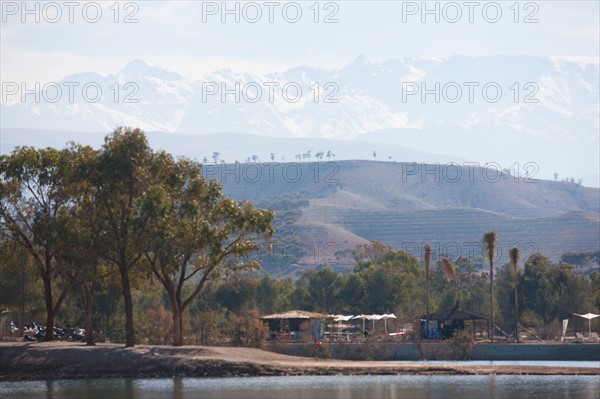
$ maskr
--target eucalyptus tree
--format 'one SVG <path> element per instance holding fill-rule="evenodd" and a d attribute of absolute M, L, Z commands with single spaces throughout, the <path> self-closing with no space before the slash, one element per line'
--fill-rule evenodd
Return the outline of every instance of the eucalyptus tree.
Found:
<path fill-rule="evenodd" d="M 105 232 L 98 229 L 105 227 L 103 218 L 106 213 L 100 212 L 101 208 L 96 196 L 99 190 L 91 183 L 99 173 L 98 169 L 99 153 L 90 147 L 83 146 L 72 143 L 70 147 L 75 156 L 73 180 L 69 183 L 73 186 L 72 199 L 73 236 L 71 240 L 71 250 L 63 255 L 64 260 L 76 265 L 80 272 L 77 285 L 83 307 L 85 332 L 87 345 L 95 345 L 93 318 L 93 308 L 96 291 L 104 278 L 114 273 L 114 268 L 104 260 L 102 254 L 106 251 L 105 247 L 99 245 Z M 105 244 L 109 244 L 106 240 Z"/>
<path fill-rule="evenodd" d="M 533 312 L 541 318 L 544 328 L 558 315 L 556 311 L 559 301 L 558 291 L 554 289 L 555 284 L 555 269 L 549 259 L 541 253 L 534 253 L 528 257 L 525 263 L 522 284 L 524 295 L 524 306 L 526 310 Z"/>
<path fill-rule="evenodd" d="M 144 254 L 151 271 L 167 291 L 173 314 L 173 346 L 183 345 L 183 332 L 182 315 L 210 280 L 241 270 L 260 266 L 260 261 L 248 259 L 248 255 L 258 250 L 260 239 L 268 239 L 273 235 L 272 222 L 275 215 L 270 211 L 256 209 L 253 205 L 223 196 L 220 184 L 215 180 L 207 181 L 202 177 L 201 164 L 188 160 L 174 161 L 171 156 L 161 152 L 155 158 L 156 173 L 143 197 L 140 208 L 141 217 L 148 222 L 145 226 L 147 233 Z"/>
<path fill-rule="evenodd" d="M 140 129 L 119 128 L 105 138 L 105 142 L 99 151 L 96 157 L 90 156 L 86 174 L 92 189 L 90 195 L 94 202 L 93 221 L 91 225 L 95 247 L 106 263 L 116 266 L 120 276 L 125 314 L 125 345 L 131 348 L 135 343 L 133 302 L 131 292 L 130 271 L 139 265 L 144 253 L 147 234 L 145 215 L 138 211 L 143 195 L 149 187 L 153 175 L 157 173 L 154 160 L 155 154 L 150 148 L 144 134 Z"/>
<path fill-rule="evenodd" d="M 18 245 L 11 241 L 0 242 L 0 308 L 18 309 L 18 327 L 21 337 L 23 337 L 23 329 L 26 307 L 34 307 L 36 303 L 40 303 L 42 300 L 40 281 L 37 277 L 37 272 L 32 263 L 30 254 L 22 246 Z"/>
<path fill-rule="evenodd" d="M 320 312 L 333 313 L 336 309 L 339 298 L 339 294 L 342 286 L 342 278 L 331 267 L 327 266 L 320 269 L 319 270 L 313 269 L 307 273 L 308 277 L 308 289 L 310 306 L 311 306 L 313 310 Z"/>
<path fill-rule="evenodd" d="M 485 232 L 482 239 L 483 244 L 486 257 L 490 265 L 490 339 L 493 340 L 494 334 L 494 283 L 493 279 L 494 275 L 493 264 L 496 252 L 496 247 L 498 239 L 496 231 L 492 230 Z"/>
<path fill-rule="evenodd" d="M 376 263 L 380 262 L 389 254 L 393 253 L 393 248 L 390 246 L 379 241 L 373 240 L 368 243 L 362 244 L 357 245 L 353 251 L 352 250 L 352 255 L 359 268 L 365 265 L 367 266 L 372 263 Z"/>
<path fill-rule="evenodd" d="M 79 270 L 63 260 L 60 255 L 68 248 L 74 222 L 71 217 L 72 193 L 73 153 L 66 149 L 61 151 L 52 148 L 38 149 L 30 147 L 21 147 L 16 149 L 9 155 L 0 156 L 0 233 L 5 241 L 12 242 L 29 253 L 42 281 L 46 314 L 46 333 L 44 340 L 49 341 L 53 339 L 54 321 L 62 304 L 71 290 L 75 287 Z"/>
<path fill-rule="evenodd" d="M 59 255 L 60 261 L 70 265 L 72 268 L 77 270 L 76 287 L 80 295 L 83 307 L 84 325 L 86 340 L 87 345 L 95 345 L 94 328 L 92 321 L 93 313 L 93 307 L 96 289 L 104 278 L 113 273 L 113 268 L 110 268 L 102 263 L 99 254 L 95 248 L 90 233 L 85 224 L 81 224 L 81 228 L 75 230 L 78 235 L 73 237 L 69 242 L 69 247 Z M 83 220 L 75 219 L 75 223 L 79 223 Z"/>
<path fill-rule="evenodd" d="M 524 310 L 537 315 L 542 323 L 542 335 L 549 335 L 554 334 L 550 323 L 557 319 L 570 317 L 581 309 L 593 309 L 593 290 L 592 281 L 590 277 L 580 275 L 573 266 L 563 262 L 554 265 L 547 257 L 540 253 L 534 253 L 527 258 L 524 267 L 524 271 L 520 285 L 523 299 L 522 306 Z"/>
<path fill-rule="evenodd" d="M 409 320 L 419 316 L 423 308 L 422 296 L 419 295 L 422 289 L 419 283 L 423 278 L 419 259 L 410 254 L 403 251 L 392 251 L 380 257 L 375 257 L 375 260 L 365 264 L 363 268 L 356 268 L 355 272 L 359 274 L 364 281 L 365 293 L 363 302 L 364 306 L 363 312 L 388 313 L 395 311 L 397 316 Z"/>

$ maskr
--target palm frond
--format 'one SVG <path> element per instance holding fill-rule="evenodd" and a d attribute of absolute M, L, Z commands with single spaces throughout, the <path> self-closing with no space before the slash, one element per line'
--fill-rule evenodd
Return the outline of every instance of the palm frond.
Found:
<path fill-rule="evenodd" d="M 486 255 L 488 260 L 492 260 L 495 254 L 496 244 L 498 240 L 498 236 L 496 230 L 491 230 L 485 232 L 483 236 L 482 241 Z"/>
<path fill-rule="evenodd" d="M 438 263 L 438 264 L 441 270 L 445 276 L 449 281 L 456 281 L 456 265 L 455 265 L 446 257 L 442 257 Z"/>

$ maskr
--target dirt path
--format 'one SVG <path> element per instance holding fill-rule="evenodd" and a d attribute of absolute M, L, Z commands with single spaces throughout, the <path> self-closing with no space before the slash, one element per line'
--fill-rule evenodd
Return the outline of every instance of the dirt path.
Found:
<path fill-rule="evenodd" d="M 470 375 L 474 374 L 535 375 L 600 375 L 600 368 L 474 365 L 462 364 L 436 364 L 400 362 L 328 360 L 287 356 L 257 349 L 243 348 L 187 346 L 177 348 L 166 346 L 139 346 L 128 348 L 114 344 L 99 344 L 93 347 L 73 343 L 58 342 L 54 343 L 0 343 L 0 380 L 128 377 L 210 376 L 215 377 L 240 376 L 307 375 L 426 374 L 443 374 Z"/>

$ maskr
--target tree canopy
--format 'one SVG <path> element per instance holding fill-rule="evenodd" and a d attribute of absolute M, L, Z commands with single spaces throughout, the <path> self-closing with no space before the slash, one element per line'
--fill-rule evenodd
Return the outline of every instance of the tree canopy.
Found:
<path fill-rule="evenodd" d="M 203 179 L 200 163 L 186 159 L 174 160 L 170 154 L 152 151 L 143 133 L 140 129 L 119 128 L 105 138 L 104 145 L 98 150 L 74 144 L 63 150 L 23 147 L 0 157 L 0 232 L 3 245 L 13 244 L 27 251 L 43 282 L 46 308 L 46 340 L 53 339 L 53 322 L 65 298 L 77 285 L 87 293 L 106 273 L 97 273 L 99 265 L 114 266 L 120 277 L 120 285 L 124 303 L 126 346 L 134 346 L 134 303 L 131 291 L 132 274 L 145 269 L 157 278 L 168 292 L 174 314 L 174 344 L 182 345 L 180 316 L 211 278 L 220 276 L 227 272 L 260 266 L 260 262 L 246 259 L 272 236 L 273 212 L 223 196 L 219 183 Z M 186 296 L 184 290 L 193 286 Z"/>

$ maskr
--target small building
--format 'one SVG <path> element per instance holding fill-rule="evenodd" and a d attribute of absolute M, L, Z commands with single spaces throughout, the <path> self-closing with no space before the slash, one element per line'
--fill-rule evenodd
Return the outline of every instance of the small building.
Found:
<path fill-rule="evenodd" d="M 458 301 L 455 305 L 449 310 L 432 313 L 421 316 L 422 337 L 426 339 L 447 339 L 452 337 L 456 331 L 468 329 L 476 336 L 478 332 L 483 333 L 489 330 L 489 324 L 490 318 L 488 315 L 462 310 Z"/>
<path fill-rule="evenodd" d="M 262 316 L 260 319 L 269 326 L 269 339 L 275 339 L 284 337 L 294 341 L 300 340 L 304 334 L 312 332 L 312 339 L 316 342 L 322 340 L 324 336 L 324 330 L 325 320 L 332 319 L 331 315 L 298 310 L 295 310 L 286 312 Z"/>

